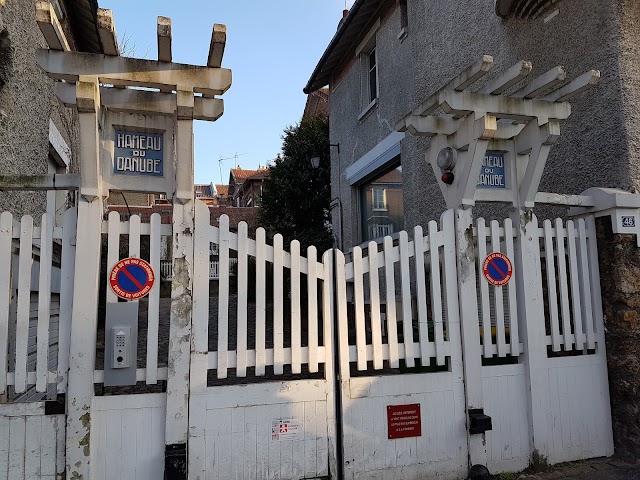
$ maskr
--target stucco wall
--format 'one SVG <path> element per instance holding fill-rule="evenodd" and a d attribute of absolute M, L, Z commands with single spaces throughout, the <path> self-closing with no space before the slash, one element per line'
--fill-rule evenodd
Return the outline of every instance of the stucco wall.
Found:
<path fill-rule="evenodd" d="M 391 15 L 381 27 L 377 37 L 380 98 L 378 108 L 364 121 L 358 122 L 360 85 L 358 65 L 354 64 L 333 84 L 331 107 L 331 143 L 340 143 L 340 160 L 333 151 L 333 195 L 343 199 L 344 247 L 348 248 L 359 241 L 357 225 L 358 209 L 352 189 L 346 185 L 344 170 L 387 135 L 395 123 L 431 93 L 484 54 L 494 55 L 496 65 L 485 81 L 489 81 L 521 59 L 532 60 L 534 67 L 531 79 L 558 65 L 565 65 L 571 79 L 591 69 L 601 69 L 603 79 L 598 87 L 572 101 L 573 115 L 563 124 L 561 140 L 551 152 L 540 190 L 563 193 L 579 193 L 592 185 L 628 189 L 640 182 L 640 169 L 637 158 L 640 154 L 640 118 L 635 97 L 640 95 L 640 67 L 638 63 L 640 6 L 635 1 L 563 0 L 559 5 L 559 15 L 545 24 L 545 15 L 535 20 L 503 20 L 495 14 L 493 1 L 461 0 L 416 0 L 408 3 L 409 35 L 401 44 L 397 37 L 400 20 L 398 11 Z M 424 157 L 429 141 L 408 136 L 402 143 L 402 160 L 405 194 L 405 227 L 409 229 L 439 217 L 444 205 L 436 180 Z M 538 215 L 545 216 L 552 212 L 542 209 Z M 619 29 L 619 18 L 625 19 Z"/>
<path fill-rule="evenodd" d="M 0 59 L 4 85 L 0 86 L 0 172 L 5 175 L 20 174 L 31 175 L 48 173 L 49 119 L 52 118 L 70 148 L 75 151 L 77 129 L 72 111 L 63 107 L 53 95 L 53 81 L 49 80 L 35 62 L 35 53 L 40 48 L 46 48 L 46 43 L 35 20 L 35 0 L 10 0 L 0 7 L 0 32 L 4 46 Z M 46 193 L 24 192 L 0 192 L 0 211 L 9 210 L 17 216 L 25 214 L 40 215 L 46 210 Z M 67 37 L 73 49 L 73 37 Z M 63 21 L 64 28 L 68 31 L 68 25 Z"/>

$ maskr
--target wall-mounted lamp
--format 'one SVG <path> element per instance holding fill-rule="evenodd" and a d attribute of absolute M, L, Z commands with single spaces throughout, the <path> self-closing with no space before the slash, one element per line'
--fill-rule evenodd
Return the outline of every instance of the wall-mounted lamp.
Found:
<path fill-rule="evenodd" d="M 441 149 L 437 157 L 437 164 L 440 169 L 447 171 L 451 171 L 455 166 L 457 158 L 457 151 L 450 147 L 446 147 Z"/>
<path fill-rule="evenodd" d="M 321 158 L 320 154 L 314 151 L 311 155 L 310 160 L 311 167 L 315 169 L 319 168 L 321 160 Z"/>

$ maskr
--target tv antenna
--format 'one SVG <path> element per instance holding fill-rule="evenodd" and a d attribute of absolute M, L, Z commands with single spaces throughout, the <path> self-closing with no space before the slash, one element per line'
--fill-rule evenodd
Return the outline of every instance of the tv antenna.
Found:
<path fill-rule="evenodd" d="M 220 179 L 221 184 L 224 184 L 224 179 L 223 181 L 221 166 L 223 162 L 230 160 L 235 160 L 235 166 L 237 169 L 238 163 L 238 158 L 247 154 L 247 152 L 246 152 L 239 154 L 236 152 L 234 156 L 224 158 L 221 156 L 218 161 L 219 165 L 219 169 Z"/>

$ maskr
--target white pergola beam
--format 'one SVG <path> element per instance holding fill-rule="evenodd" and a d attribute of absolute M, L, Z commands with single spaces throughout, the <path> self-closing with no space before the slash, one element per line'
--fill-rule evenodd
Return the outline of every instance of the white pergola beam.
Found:
<path fill-rule="evenodd" d="M 103 53 L 109 56 L 119 56 L 120 52 L 114 20 L 112 11 L 108 9 L 98 8 L 97 15 L 97 19 L 98 31 Z"/>
<path fill-rule="evenodd" d="M 549 89 L 565 81 L 566 77 L 566 69 L 562 66 L 557 66 L 533 80 L 531 83 L 514 93 L 513 97 L 521 97 L 529 99 L 534 98 Z"/>
<path fill-rule="evenodd" d="M 466 147 L 476 140 L 490 140 L 494 138 L 498 130 L 496 117 L 487 115 L 475 120 L 472 116 L 468 116 L 464 121 L 456 133 L 452 135 L 448 142 L 454 149 L 462 149 Z"/>
<path fill-rule="evenodd" d="M 95 76 L 103 83 L 117 85 L 146 87 L 159 89 L 169 87 L 175 89 L 179 85 L 183 88 L 193 89 L 194 92 L 211 95 L 221 95 L 231 86 L 232 78 L 231 70 L 219 68 L 213 68 L 182 64 L 121 57 L 102 56 L 73 52 L 59 52 L 48 50 L 39 50 L 36 56 L 38 64 L 47 73 L 50 78 L 75 83 L 81 75 Z"/>
<path fill-rule="evenodd" d="M 220 68 L 221 66 L 226 44 L 226 25 L 220 24 L 214 24 L 212 31 L 211 40 L 207 64 L 210 68 Z"/>
<path fill-rule="evenodd" d="M 157 16 L 157 35 L 158 57 L 158 61 L 163 62 L 172 62 L 172 22 L 171 18 L 162 16 Z"/>
<path fill-rule="evenodd" d="M 62 29 L 54 9 L 50 2 L 36 2 L 36 21 L 50 49 L 60 51 L 71 51 L 65 35 Z"/>
<path fill-rule="evenodd" d="M 460 126 L 461 121 L 445 117 L 427 116 L 429 117 L 413 116 L 409 116 L 404 119 L 400 120 L 396 126 L 396 130 L 400 132 L 408 132 L 415 136 L 421 136 L 432 137 L 439 134 L 448 135 L 454 134 Z"/>
<path fill-rule="evenodd" d="M 505 118 L 521 122 L 527 122 L 535 118 L 554 119 L 559 119 L 563 120 L 569 117 L 571 113 L 571 105 L 566 102 L 547 102 L 540 100 L 533 100 L 468 92 L 445 91 L 440 93 L 439 105 L 447 114 L 464 116 L 473 111 L 483 114 L 489 114 L 499 118 Z"/>
<path fill-rule="evenodd" d="M 522 60 L 502 74 L 495 80 L 480 91 L 483 93 L 497 95 L 503 92 L 524 79 L 532 72 L 532 63 L 529 61 Z"/>
<path fill-rule="evenodd" d="M 432 114 L 438 107 L 438 99 L 441 92 L 447 90 L 463 91 L 463 90 L 477 81 L 489 72 L 492 68 L 494 64 L 493 56 L 485 55 L 482 58 L 474 63 L 453 79 L 413 110 L 410 115 L 421 116 L 427 116 Z"/>
<path fill-rule="evenodd" d="M 176 94 L 130 89 L 115 89 L 107 87 L 100 87 L 101 105 L 114 112 L 135 113 L 146 115 L 160 115 L 173 116 L 176 112 Z M 224 100 L 219 98 L 207 98 L 194 96 L 193 118 L 197 120 L 214 121 L 221 117 L 224 112 Z M 64 83 L 57 83 L 55 87 L 55 94 L 66 107 L 76 107 L 76 90 L 74 84 Z"/>
<path fill-rule="evenodd" d="M 600 71 L 596 70 L 592 70 L 582 75 L 563 87 L 542 98 L 544 100 L 556 102 L 567 101 L 575 96 L 580 94 L 596 85 L 600 82 L 601 76 Z"/>

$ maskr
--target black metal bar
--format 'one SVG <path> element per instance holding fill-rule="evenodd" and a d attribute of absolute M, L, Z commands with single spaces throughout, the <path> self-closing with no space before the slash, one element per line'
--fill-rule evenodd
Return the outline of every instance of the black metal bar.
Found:
<path fill-rule="evenodd" d="M 337 277 L 337 248 L 332 250 L 333 256 L 333 319 L 334 317 L 333 328 L 334 356 L 334 386 L 335 408 L 336 430 L 336 459 L 337 469 L 336 476 L 338 480 L 344 480 L 344 474 L 343 429 L 342 381 L 340 371 L 341 359 L 340 354 L 338 320 L 339 311 L 337 299 L 337 290 L 338 286 Z"/>

